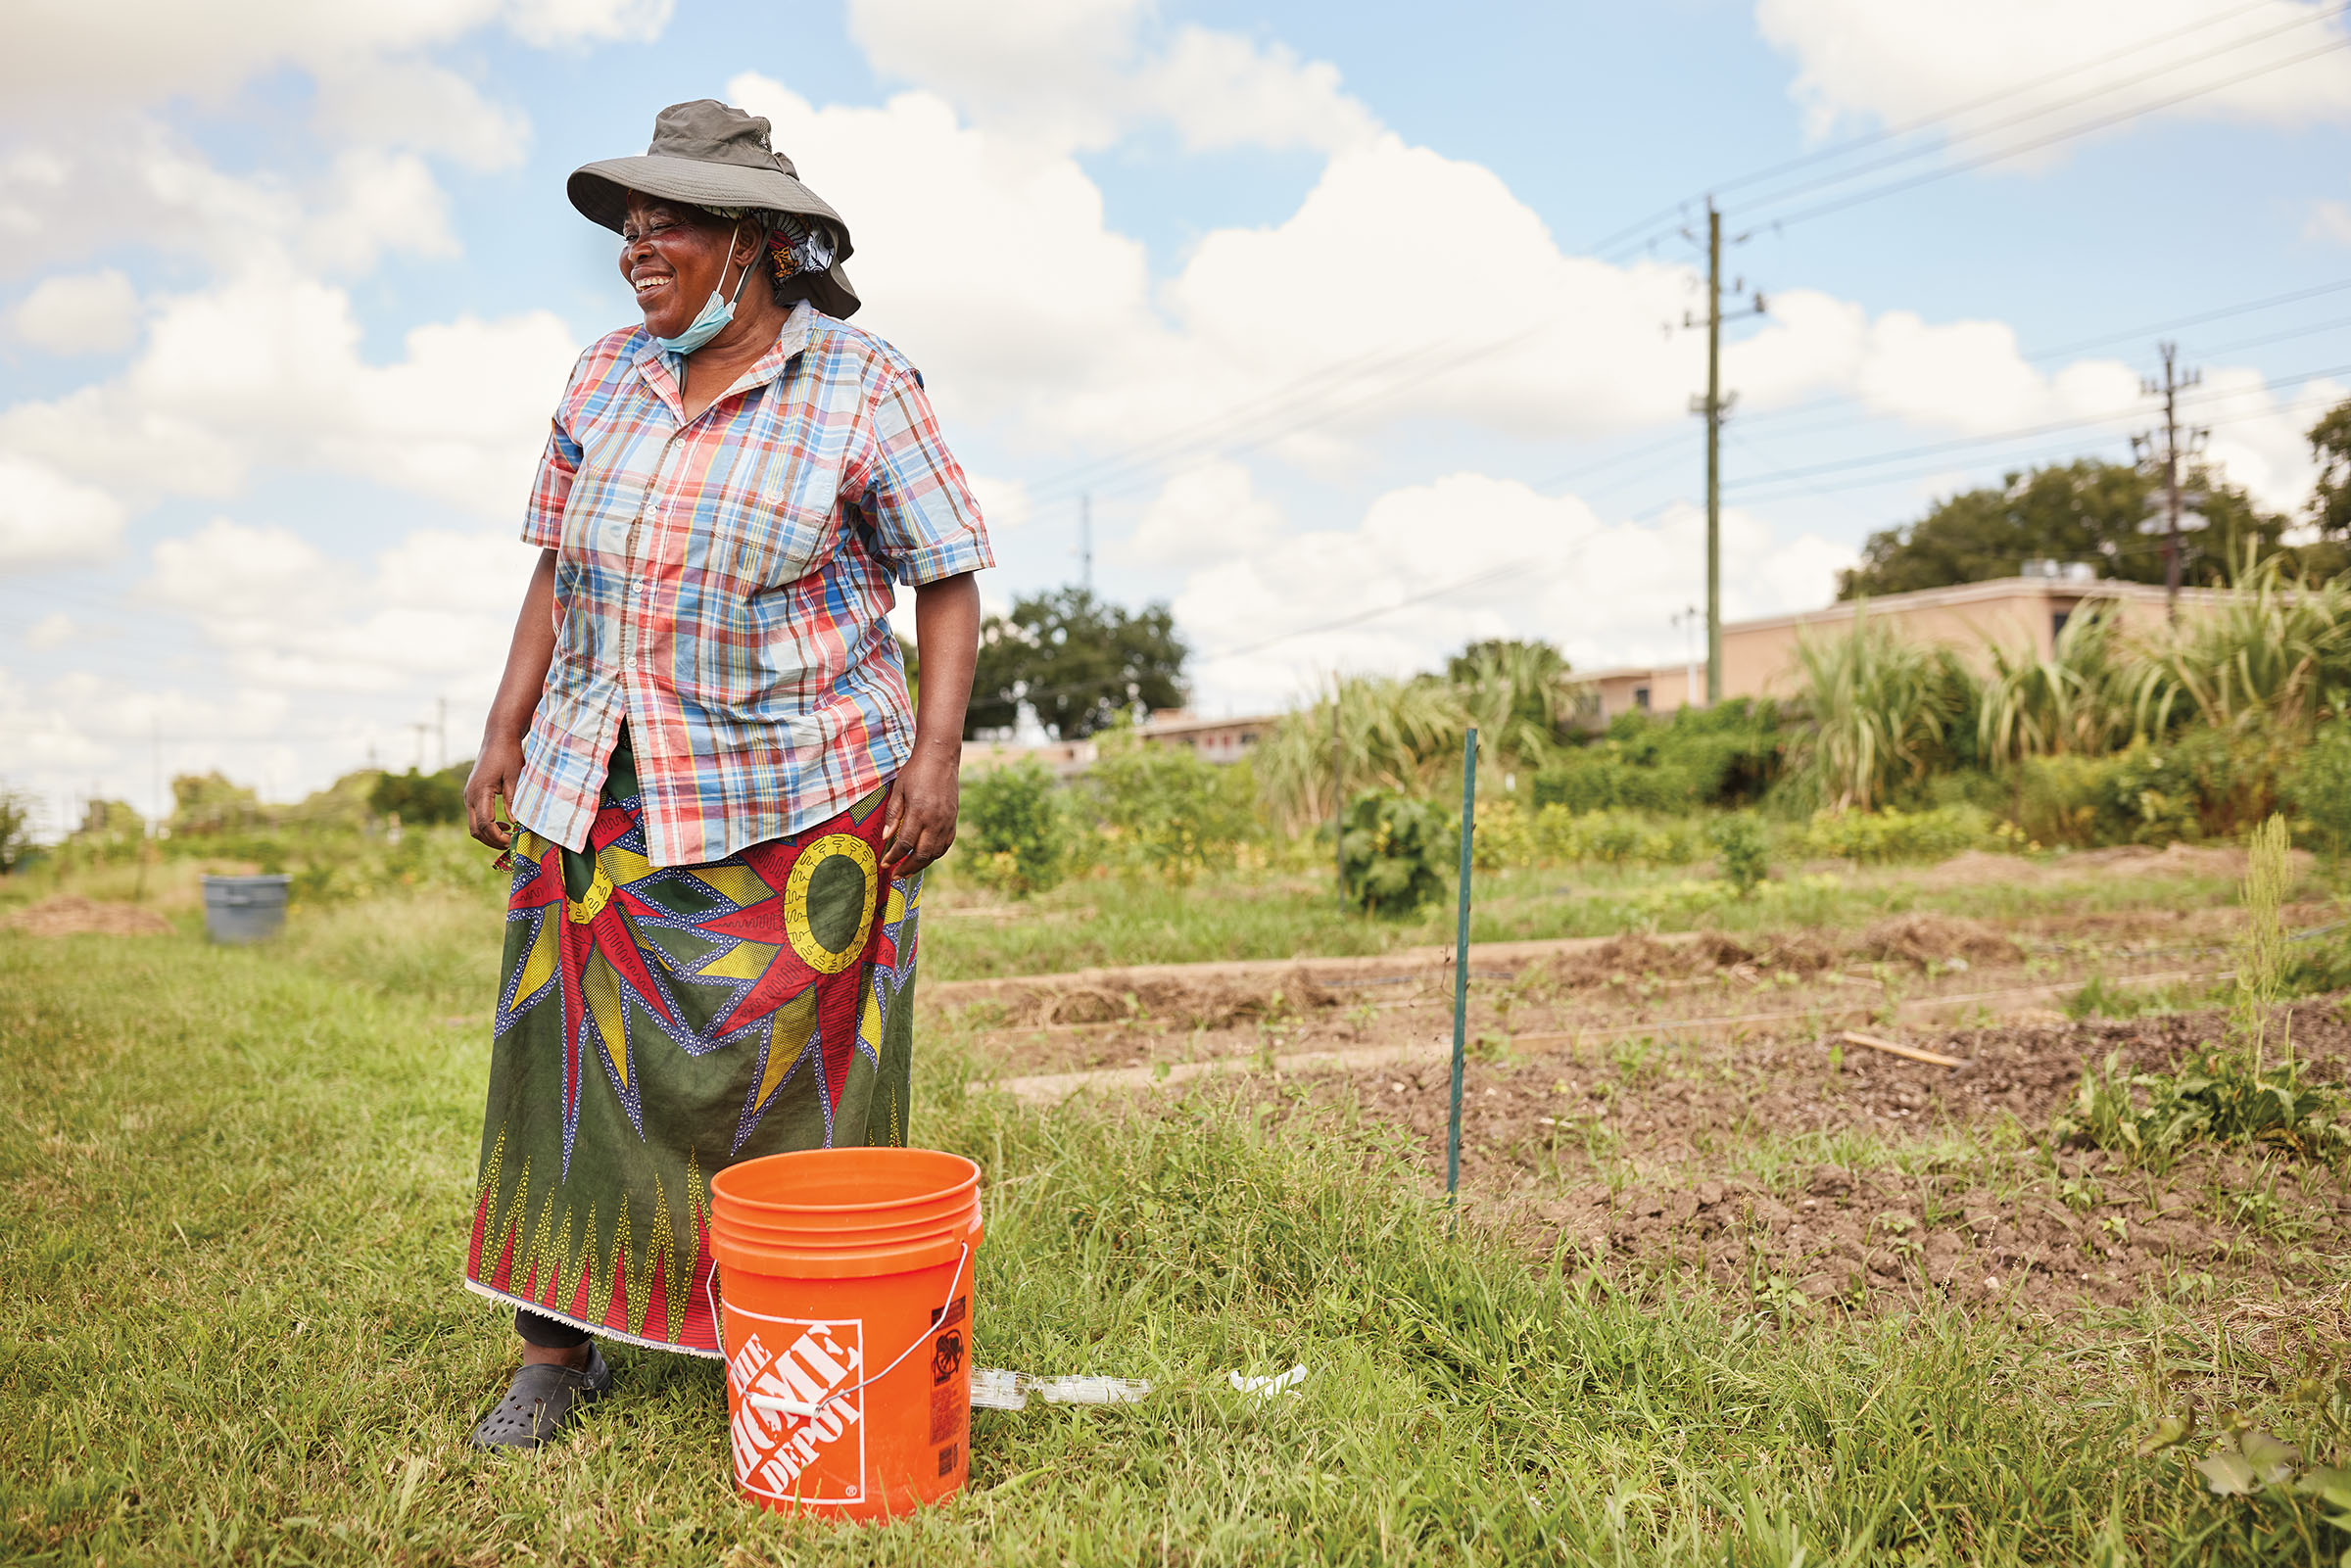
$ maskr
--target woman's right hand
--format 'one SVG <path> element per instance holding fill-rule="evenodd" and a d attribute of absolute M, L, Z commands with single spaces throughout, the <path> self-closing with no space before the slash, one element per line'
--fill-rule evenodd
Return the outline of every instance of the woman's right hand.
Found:
<path fill-rule="evenodd" d="M 499 819 L 497 808 L 503 799 L 509 812 L 524 761 L 520 738 L 486 739 L 466 784 L 463 796 L 470 835 L 486 846 L 504 852 L 512 842 L 512 824 Z"/>

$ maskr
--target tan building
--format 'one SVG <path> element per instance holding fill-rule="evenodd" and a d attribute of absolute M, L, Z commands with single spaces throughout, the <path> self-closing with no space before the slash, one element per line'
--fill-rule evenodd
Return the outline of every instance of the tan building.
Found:
<path fill-rule="evenodd" d="M 1212 763 L 1235 762 L 1252 750 L 1278 724 L 1280 715 L 1259 715 L 1230 718 L 1203 718 L 1180 708 L 1157 711 L 1136 727 L 1136 736 L 1148 744 L 1187 746 Z M 1099 751 L 1093 738 L 1072 741 L 1049 741 L 1033 744 L 988 740 L 969 741 L 964 746 L 961 771 L 981 772 L 1033 758 L 1064 780 L 1085 771 L 1096 759 Z"/>
<path fill-rule="evenodd" d="M 1799 614 L 1725 624 L 1722 629 L 1723 697 L 1787 696 L 1795 687 L 1796 650 L 1799 637 L 1833 635 L 1859 613 L 1893 622 L 1902 634 L 1917 641 L 1947 644 L 1979 664 L 1988 642 L 2048 655 L 2067 619 L 2086 603 L 2110 603 L 2126 628 L 2148 629 L 2164 622 L 2166 591 L 2160 586 L 2101 580 L 2078 570 L 2051 569 L 2043 575 L 2023 576 L 1881 596 Z M 1598 693 L 1602 723 L 1627 711 L 1665 713 L 1703 699 L 1703 660 L 1693 667 L 1679 663 L 1609 669 L 1584 675 Z M 2202 608 L 2226 596 L 2220 590 L 2183 589 L 2182 609 Z"/>

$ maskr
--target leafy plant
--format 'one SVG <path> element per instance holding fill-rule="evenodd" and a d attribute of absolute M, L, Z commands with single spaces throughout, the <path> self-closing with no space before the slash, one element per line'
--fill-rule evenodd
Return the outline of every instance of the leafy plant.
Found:
<path fill-rule="evenodd" d="M 2258 1070 L 2243 1055 L 2207 1046 L 2194 1051 L 2174 1072 L 2125 1072 L 2118 1053 L 2110 1054 L 2099 1070 L 2085 1073 L 2071 1105 L 2052 1119 L 2053 1137 L 2124 1153 L 2160 1170 L 2168 1167 L 2192 1141 L 2259 1142 L 2312 1158 L 2336 1161 L 2351 1153 L 2351 1126 L 2339 1092 L 2304 1081 L 2295 1065 Z"/>
<path fill-rule="evenodd" d="M 2319 729 L 2295 765 L 2285 791 L 2299 812 L 2337 855 L 2351 848 L 2351 718 L 2339 718 Z"/>
<path fill-rule="evenodd" d="M 1915 644 L 1885 624 L 1867 619 L 1865 606 L 1858 606 L 1850 629 L 1839 635 L 1799 638 L 1797 648 L 1800 697 L 1812 725 L 1800 750 L 1801 767 L 1812 776 L 1820 799 L 1836 809 L 1871 809 L 1898 787 L 1922 781 L 1932 772 L 1960 760 L 1955 747 L 1963 734 L 1971 744 L 1976 697 L 1974 682 L 1952 649 Z"/>
<path fill-rule="evenodd" d="M 967 778 L 962 786 L 957 852 L 977 881 L 1018 897 L 1057 885 L 1064 874 L 1071 840 L 1065 809 L 1054 777 L 1039 761 L 1031 759 Z"/>
<path fill-rule="evenodd" d="M 2099 755 L 2130 740 L 2135 713 L 2113 614 L 2105 606 L 2089 604 L 2074 612 L 2056 638 L 2051 655 L 2045 658 L 1991 642 L 1986 649 L 1989 666 L 1978 709 L 1979 750 L 1988 762 L 2012 763 L 2031 757 L 2067 754 Z"/>
<path fill-rule="evenodd" d="M 2224 732 L 2266 722 L 2292 734 L 2303 734 L 2323 716 L 2342 711 L 2351 695 L 2351 588 L 2340 579 L 2315 582 L 2292 579 L 2276 557 L 2243 563 L 2231 592 L 2217 604 L 2153 637 L 2139 659 L 2135 688 L 2138 732 L 2155 736 L 2189 718 Z"/>
<path fill-rule="evenodd" d="M 1751 813 L 1742 812 L 1723 816 L 1708 826 L 1707 836 L 1716 852 L 1717 873 L 1742 899 L 1751 897 L 1768 876 L 1768 855 L 1766 835 L 1762 823 Z"/>
<path fill-rule="evenodd" d="M 1891 807 L 1872 812 L 1816 813 L 1800 833 L 1799 844 L 1805 854 L 1866 862 L 1940 859 L 1985 843 L 1992 836 L 1991 821 L 1983 810 L 1970 806 L 1953 806 L 1909 813 Z"/>
<path fill-rule="evenodd" d="M 1101 743 L 1097 760 L 1084 778 L 1084 791 L 1108 836 L 1138 864 L 1181 885 L 1210 865 L 1229 860 L 1234 847 L 1254 834 L 1256 827 L 1251 798 L 1253 787 L 1248 764 L 1213 764 L 1187 746 L 1146 743 L 1129 732 L 1115 732 Z"/>
<path fill-rule="evenodd" d="M 1346 896 L 1350 902 L 1371 914 L 1407 916 L 1444 892 L 1448 863 L 1458 848 L 1453 821 L 1439 807 L 1413 797 L 1377 792 L 1351 801 L 1344 819 L 1340 852 Z"/>

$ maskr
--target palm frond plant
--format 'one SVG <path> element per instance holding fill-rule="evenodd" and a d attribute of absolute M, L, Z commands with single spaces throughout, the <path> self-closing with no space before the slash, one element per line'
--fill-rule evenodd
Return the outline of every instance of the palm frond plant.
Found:
<path fill-rule="evenodd" d="M 2135 719 L 2131 674 L 2115 617 L 2107 605 L 2084 605 L 2069 618 L 2046 657 L 1995 643 L 1987 643 L 1988 672 L 1983 682 L 1978 714 L 1979 752 L 1987 763 L 2016 763 L 2035 756 L 2074 755 L 2100 756 L 2129 742 Z"/>
<path fill-rule="evenodd" d="M 1289 711 L 1255 754 L 1261 801 L 1269 814 L 1288 832 L 1331 819 L 1339 795 L 1384 790 L 1406 795 L 1425 794 L 1438 787 L 1448 767 L 1458 771 L 1462 736 L 1470 719 L 1461 691 L 1449 683 L 1425 678 L 1336 677 L 1313 701 Z"/>
<path fill-rule="evenodd" d="M 2290 576 L 2276 557 L 2256 560 L 2248 556 L 2231 593 L 2215 606 L 2194 613 L 2147 640 L 2137 658 L 2134 689 L 2135 724 L 2145 734 L 2158 736 L 2190 719 L 2226 732 L 2271 726 L 2287 735 L 2305 735 L 2319 720 L 2351 704 L 2351 594 L 2339 579 L 2314 583 Z"/>
<path fill-rule="evenodd" d="M 1836 635 L 1799 637 L 1796 653 L 1799 699 L 1809 714 L 1812 728 L 1799 745 L 1799 766 L 1811 774 L 1821 799 L 1837 809 L 1873 809 L 1897 787 L 1920 780 L 1950 756 L 1954 742 L 1974 722 L 1977 698 L 1976 681 L 1949 649 L 1922 647 L 1869 618 L 1863 600 L 1849 629 Z"/>

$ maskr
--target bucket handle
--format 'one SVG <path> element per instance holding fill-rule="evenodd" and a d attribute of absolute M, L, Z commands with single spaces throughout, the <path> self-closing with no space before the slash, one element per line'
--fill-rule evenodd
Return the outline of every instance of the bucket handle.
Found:
<path fill-rule="evenodd" d="M 830 1402 L 855 1393 L 890 1374 L 930 1336 L 927 1331 L 916 1336 L 883 1370 L 831 1393 L 814 1402 L 804 1402 L 745 1392 L 742 1397 L 744 1402 L 765 1410 L 812 1419 Z M 935 1326 L 941 1322 L 952 1304 L 973 1249 L 970 1243 L 964 1242 L 942 1305 L 932 1320 Z M 713 1327 L 723 1357 L 727 1355 L 722 1317 L 713 1292 L 717 1271 L 714 1267 L 704 1279 L 705 1300 L 711 1310 Z"/>

